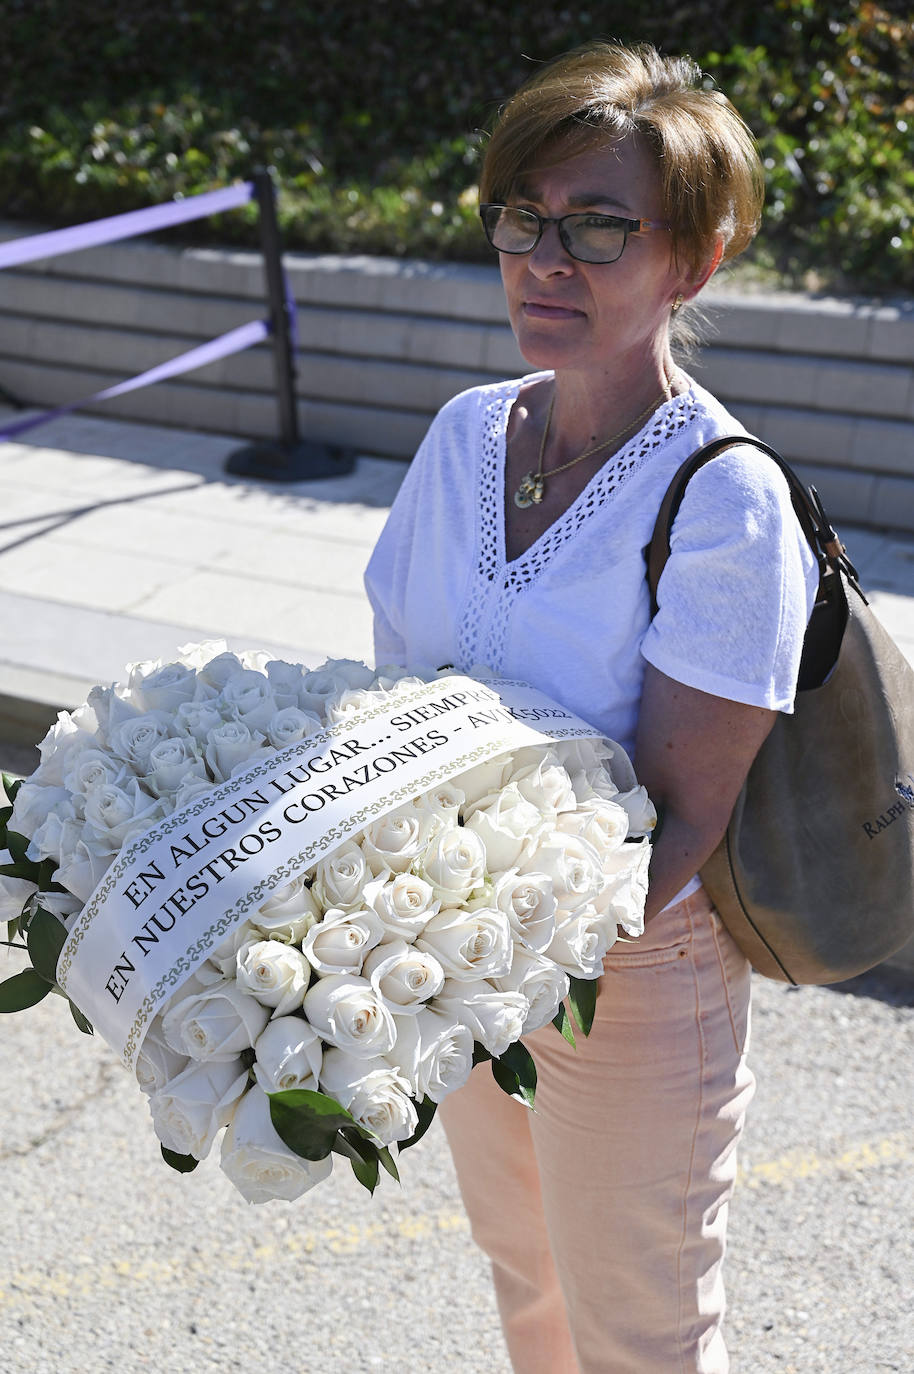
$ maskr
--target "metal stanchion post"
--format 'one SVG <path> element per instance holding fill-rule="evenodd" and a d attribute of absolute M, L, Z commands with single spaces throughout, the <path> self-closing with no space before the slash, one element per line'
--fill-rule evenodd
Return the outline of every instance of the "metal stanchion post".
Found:
<path fill-rule="evenodd" d="M 229 473 L 275 481 L 298 481 L 344 475 L 354 467 L 354 454 L 337 447 L 301 439 L 299 434 L 295 390 L 295 369 L 291 312 L 294 308 L 287 293 L 282 264 L 282 251 L 276 211 L 274 182 L 269 171 L 259 170 L 253 174 L 269 305 L 279 417 L 279 438 L 275 441 L 259 441 L 235 451 L 226 459 L 225 468 Z"/>

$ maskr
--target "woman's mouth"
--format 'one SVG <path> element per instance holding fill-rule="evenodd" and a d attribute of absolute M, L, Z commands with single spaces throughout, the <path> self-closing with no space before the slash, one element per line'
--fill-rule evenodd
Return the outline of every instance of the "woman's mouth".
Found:
<path fill-rule="evenodd" d="M 554 303 L 548 303 L 536 301 L 525 301 L 523 307 L 524 313 L 528 318 L 547 320 L 566 320 L 582 316 L 583 312 L 570 307 Z"/>

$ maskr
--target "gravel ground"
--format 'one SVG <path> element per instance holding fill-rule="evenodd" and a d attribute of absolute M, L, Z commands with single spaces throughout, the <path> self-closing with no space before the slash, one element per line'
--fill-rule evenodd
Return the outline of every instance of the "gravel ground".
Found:
<path fill-rule="evenodd" d="M 152 1368 L 166 1374 L 241 1371 L 364 1374 L 388 1368 L 403 1374 L 509 1374 L 484 1261 L 470 1241 L 442 1134 L 436 1124 L 422 1144 L 404 1157 L 402 1189 L 386 1177 L 371 1200 L 342 1165 L 329 1181 L 293 1205 L 247 1206 L 211 1160 L 187 1177 L 170 1173 L 161 1162 L 144 1100 L 104 1044 L 78 1034 L 61 1000 L 53 997 L 24 1014 L 0 1019 L 0 1121 L 5 1257 L 0 1277 L 0 1366 L 5 1374 L 128 1374 Z M 914 986 L 876 972 L 842 987 L 795 989 L 756 980 L 752 1056 L 759 1085 L 741 1155 L 741 1179 L 731 1211 L 728 1336 L 735 1374 L 910 1374 L 914 1367 L 912 1204 L 914 1197 Z M 0 977 L 15 972 L 20 956 L 0 957 Z"/>

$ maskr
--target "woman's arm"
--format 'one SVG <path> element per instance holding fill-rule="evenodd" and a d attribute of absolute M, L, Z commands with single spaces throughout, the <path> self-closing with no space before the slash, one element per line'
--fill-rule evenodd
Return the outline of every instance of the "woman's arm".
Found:
<path fill-rule="evenodd" d="M 636 743 L 635 765 L 639 783 L 643 783 L 662 818 L 662 829 L 653 848 L 645 920 L 649 920 L 665 906 L 710 857 L 722 837 L 751 764 L 774 723 L 778 712 L 725 699 L 680 684 L 648 663 L 645 677 Z"/>

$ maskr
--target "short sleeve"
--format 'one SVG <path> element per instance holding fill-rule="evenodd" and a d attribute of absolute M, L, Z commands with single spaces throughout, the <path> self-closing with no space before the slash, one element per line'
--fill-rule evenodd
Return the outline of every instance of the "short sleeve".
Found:
<path fill-rule="evenodd" d="M 690 481 L 672 529 L 670 557 L 658 584 L 658 611 L 642 642 L 642 656 L 667 676 L 702 691 L 742 703 L 792 712 L 804 636 L 819 582 L 816 561 L 794 513 L 787 481 L 775 464 L 750 448 L 735 448 L 700 469 Z"/>
<path fill-rule="evenodd" d="M 401 625 L 405 583 L 409 569 L 409 558 L 417 509 L 418 465 L 421 448 L 405 476 L 366 569 L 364 584 L 373 612 L 373 632 L 375 663 L 379 665 L 394 664 L 405 667 L 407 659 L 406 641 Z"/>

